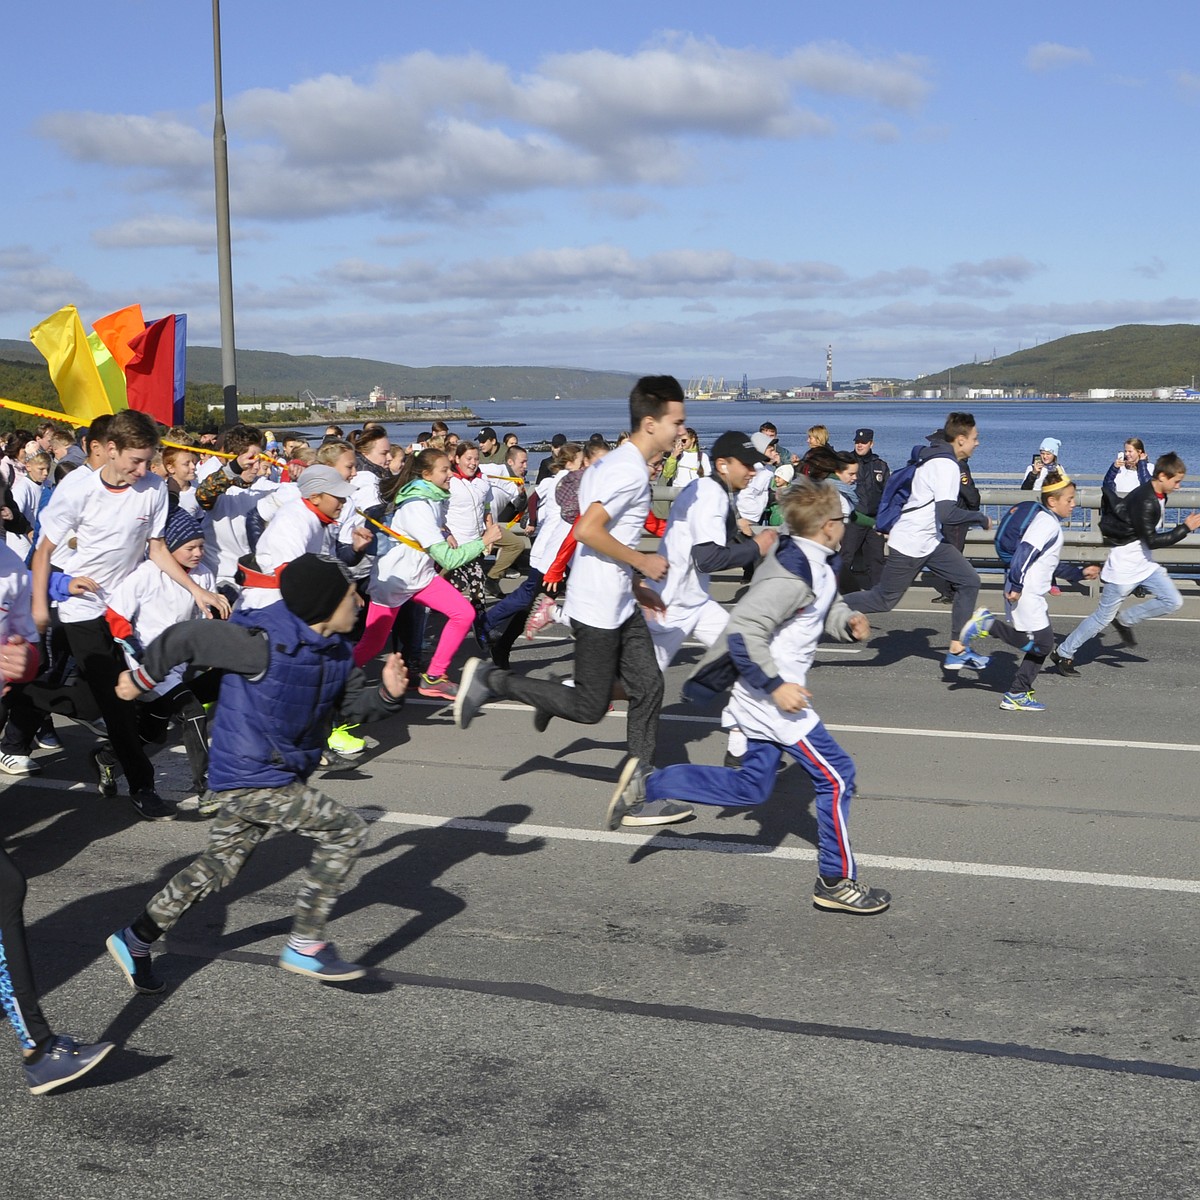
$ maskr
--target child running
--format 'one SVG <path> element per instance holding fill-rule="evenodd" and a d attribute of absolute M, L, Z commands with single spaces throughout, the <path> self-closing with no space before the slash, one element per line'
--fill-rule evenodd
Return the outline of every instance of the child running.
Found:
<path fill-rule="evenodd" d="M 666 557 L 637 550 L 650 507 L 650 463 L 669 451 L 685 420 L 683 389 L 673 376 L 640 378 L 630 394 L 631 437 L 582 476 L 579 497 L 581 515 L 573 531 L 579 544 L 572 566 L 572 579 L 564 613 L 575 635 L 574 687 L 566 687 L 555 681 L 525 677 L 473 658 L 466 664 L 455 704 L 455 722 L 464 730 L 491 696 L 517 699 L 535 707 L 534 728 L 543 731 L 553 715 L 581 724 L 597 724 L 609 709 L 615 681 L 620 681 L 629 699 L 626 727 L 631 762 L 625 769 L 636 786 L 653 764 L 664 684 L 642 608 L 664 609 L 662 598 L 639 579 L 661 580 L 669 571 Z M 623 824 L 654 825 L 685 820 L 693 814 L 689 807 L 664 800 L 630 803 L 623 812 Z"/>
<path fill-rule="evenodd" d="M 1084 568 L 1060 563 L 1064 522 L 1068 521 L 1076 505 L 1076 488 L 1071 479 L 1054 467 L 1043 476 L 1039 509 L 1027 525 L 1015 549 L 1005 577 L 1006 620 L 999 619 L 985 607 L 977 609 L 958 636 L 968 646 L 974 638 L 993 636 L 1025 654 L 1011 684 L 999 703 L 1004 711 L 1043 712 L 1046 705 L 1036 699 L 1033 684 L 1055 642 L 1046 598 L 1057 577 L 1072 582 L 1100 577 L 1100 567 L 1092 565 Z"/>
<path fill-rule="evenodd" d="M 366 721 L 390 715 L 402 706 L 407 681 L 402 659 L 394 654 L 384 664 L 381 687 L 369 687 L 354 666 L 350 638 L 361 602 L 348 572 L 337 560 L 306 554 L 290 562 L 280 574 L 281 602 L 247 613 L 235 612 L 228 622 L 188 622 L 170 628 L 147 648 L 142 668 L 121 676 L 117 691 L 124 699 L 134 699 L 183 663 L 225 671 L 213 725 L 209 782 L 223 804 L 205 851 L 152 898 L 140 917 L 107 938 L 107 948 L 133 989 L 146 995 L 161 992 L 165 986 L 153 973 L 149 948 L 198 901 L 233 881 L 257 845 L 273 830 L 297 832 L 317 842 L 297 900 L 292 933 L 278 962 L 285 970 L 324 982 L 352 981 L 366 973 L 361 966 L 341 960 L 324 927 L 367 836 L 366 822 L 306 782 L 318 763 L 336 710 L 338 721 Z"/>
<path fill-rule="evenodd" d="M 1200 513 L 1192 513 L 1181 522 L 1161 532 L 1156 531 L 1164 516 L 1166 497 L 1180 487 L 1187 473 L 1183 460 L 1174 452 L 1162 455 L 1156 460 L 1151 481 L 1134 489 L 1125 497 L 1123 508 L 1127 520 L 1099 575 L 1104 585 L 1098 606 L 1050 655 L 1061 675 L 1078 675 L 1073 662 L 1080 647 L 1113 623 L 1125 647 L 1137 645 L 1133 627 L 1147 620 L 1174 612 L 1182 606 L 1183 600 L 1165 567 L 1153 561 L 1152 551 L 1175 544 L 1200 527 Z M 1124 598 L 1139 587 L 1150 593 L 1150 598 L 1117 616 Z M 1109 536 L 1102 520 L 1101 531 Z"/>
<path fill-rule="evenodd" d="M 871 634 L 866 617 L 852 611 L 837 593 L 836 575 L 828 563 L 840 545 L 844 530 L 838 494 L 829 484 L 804 482 L 790 489 L 781 501 L 789 537 L 757 569 L 749 589 L 732 611 L 727 628 L 696 669 L 684 694 L 711 696 L 733 685 L 724 718 L 742 728 L 749 741 L 739 769 L 678 763 L 653 772 L 644 780 L 645 803 L 681 800 L 723 807 L 759 805 L 770 797 L 784 750 L 802 765 L 814 783 L 819 837 L 818 870 L 812 901 L 818 909 L 864 915 L 882 912 L 890 905 L 890 894 L 858 883 L 846 822 L 855 782 L 854 764 L 809 705 L 811 693 L 805 685 L 822 631 L 840 640 L 864 640 Z M 637 764 L 628 764 L 606 811 L 608 828 L 615 829 L 642 794 L 636 783 Z"/>
<path fill-rule="evenodd" d="M 146 560 L 114 590 L 107 603 L 106 620 L 131 669 L 139 666 L 144 649 L 166 629 L 201 616 L 192 595 L 162 571 L 153 561 Z M 195 795 L 202 816 L 213 816 L 218 808 L 207 792 L 208 753 L 206 703 L 216 699 L 217 676 L 186 681 L 181 666 L 139 698 L 138 719 L 143 741 L 151 745 L 164 743 L 172 718 L 180 722 Z M 198 522 L 181 506 L 174 507 L 167 519 L 164 535 L 168 551 L 195 583 L 210 590 L 216 585 L 211 574 L 201 565 L 205 547 L 203 532 Z M 101 776 L 101 794 L 116 795 L 116 771 L 109 767 Z"/>
<path fill-rule="evenodd" d="M 500 538 L 500 529 L 495 523 L 484 528 L 481 536 L 455 545 L 444 529 L 451 465 L 446 452 L 429 448 L 410 457 L 400 474 L 382 484 L 381 498 L 396 505 L 389 526 L 405 540 L 380 534 L 380 553 L 373 566 L 368 585 L 370 600 L 364 633 L 354 652 L 355 665 L 363 666 L 381 652 L 401 606 L 412 599 L 446 616 L 446 622 L 427 670 L 420 675 L 419 694 L 436 699 L 453 699 L 458 691 L 447 675 L 452 659 L 475 621 L 476 611 L 470 600 L 438 573 L 438 569 L 455 570 L 481 558 Z"/>

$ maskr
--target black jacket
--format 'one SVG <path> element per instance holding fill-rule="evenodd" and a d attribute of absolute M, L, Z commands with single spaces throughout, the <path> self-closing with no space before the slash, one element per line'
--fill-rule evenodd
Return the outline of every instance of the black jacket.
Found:
<path fill-rule="evenodd" d="M 1163 548 L 1177 543 L 1185 538 L 1190 531 L 1185 524 L 1180 523 L 1161 532 L 1157 532 L 1157 526 L 1165 510 L 1151 482 L 1138 486 L 1124 498 L 1124 504 L 1129 524 L 1136 538 L 1150 549 Z"/>
<path fill-rule="evenodd" d="M 876 516 L 883 490 L 891 473 L 889 465 L 875 451 L 870 451 L 865 455 L 855 455 L 859 465 L 856 489 L 857 500 L 856 510 L 871 516 Z"/>

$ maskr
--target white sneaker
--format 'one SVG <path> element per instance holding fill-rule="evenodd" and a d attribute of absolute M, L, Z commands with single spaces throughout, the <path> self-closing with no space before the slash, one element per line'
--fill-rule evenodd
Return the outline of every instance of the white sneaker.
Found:
<path fill-rule="evenodd" d="M 40 773 L 40 766 L 30 756 L 0 753 L 0 770 L 11 775 L 30 775 Z"/>

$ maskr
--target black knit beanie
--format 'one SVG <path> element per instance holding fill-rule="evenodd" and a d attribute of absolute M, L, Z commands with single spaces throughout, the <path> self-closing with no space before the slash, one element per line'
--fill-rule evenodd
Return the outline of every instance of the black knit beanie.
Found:
<path fill-rule="evenodd" d="M 317 625 L 327 620 L 342 602 L 354 581 L 344 566 L 335 559 L 307 552 L 289 563 L 280 574 L 280 589 L 283 601 L 289 610 L 307 625 Z"/>

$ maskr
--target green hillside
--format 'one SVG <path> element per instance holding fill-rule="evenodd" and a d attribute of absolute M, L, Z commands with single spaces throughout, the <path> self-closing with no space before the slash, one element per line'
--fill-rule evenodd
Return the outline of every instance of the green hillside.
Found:
<path fill-rule="evenodd" d="M 1131 325 L 1067 336 L 984 363 L 962 364 L 933 375 L 922 376 L 915 382 L 922 388 L 947 385 L 1029 389 L 1042 394 L 1071 394 L 1094 388 L 1120 388 L 1141 389 L 1191 386 L 1193 378 L 1200 377 L 1200 325 L 1181 324 L 1165 326 Z"/>
<path fill-rule="evenodd" d="M 565 399 L 599 399 L 626 396 L 638 376 L 630 373 L 590 371 L 570 368 L 441 366 L 420 368 L 350 357 L 297 356 L 265 351 L 243 350 L 237 352 L 238 389 L 243 399 L 267 395 L 295 396 L 309 390 L 318 398 L 347 394 L 363 398 L 378 384 L 387 392 L 402 395 L 451 395 L 455 401 L 469 404 L 494 396 L 500 399 L 552 399 L 556 394 Z M 188 346 L 188 382 L 220 384 L 222 376 L 219 348 Z M 31 343 L 0 339 L 0 359 L 42 363 L 40 356 Z"/>

